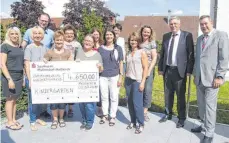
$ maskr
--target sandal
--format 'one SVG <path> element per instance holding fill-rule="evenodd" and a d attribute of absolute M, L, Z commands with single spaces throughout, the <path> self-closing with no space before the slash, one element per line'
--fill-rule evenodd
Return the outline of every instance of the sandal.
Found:
<path fill-rule="evenodd" d="M 136 128 L 136 124 L 131 123 L 125 128 L 128 130 L 133 129 L 131 128 Z"/>
<path fill-rule="evenodd" d="M 46 122 L 40 119 L 37 119 L 36 122 L 37 123 L 43 126 L 46 126 Z"/>
<path fill-rule="evenodd" d="M 16 126 L 19 126 L 21 128 L 25 126 L 21 124 L 17 121 L 15 122 L 14 122 Z"/>
<path fill-rule="evenodd" d="M 72 118 L 73 116 L 73 110 L 70 109 L 68 112 L 68 118 Z"/>
<path fill-rule="evenodd" d="M 4 126 L 8 129 L 13 130 L 20 130 L 22 128 L 16 125 L 17 124 L 13 124 L 12 125 L 8 125 Z"/>
<path fill-rule="evenodd" d="M 38 129 L 36 125 L 34 124 L 36 123 L 30 125 L 31 131 L 37 131 Z"/>
<path fill-rule="evenodd" d="M 66 126 L 66 124 L 64 120 L 62 119 L 59 120 L 59 125 L 61 128 Z"/>
<path fill-rule="evenodd" d="M 104 118 L 101 118 L 100 122 L 98 123 L 103 124 L 105 123 L 105 122 Z"/>
<path fill-rule="evenodd" d="M 135 134 L 139 134 L 142 133 L 142 132 L 144 128 L 144 126 L 140 126 L 135 130 Z"/>
<path fill-rule="evenodd" d="M 104 124 L 106 119 L 107 120 L 108 120 L 108 116 L 106 115 L 107 116 L 103 116 L 100 121 L 99 123 L 102 124 Z"/>
<path fill-rule="evenodd" d="M 114 126 L 115 124 L 115 118 L 111 118 L 109 124 L 109 126 Z"/>
<path fill-rule="evenodd" d="M 54 120 L 51 125 L 51 129 L 56 129 L 58 125 L 58 121 L 56 120 Z"/>

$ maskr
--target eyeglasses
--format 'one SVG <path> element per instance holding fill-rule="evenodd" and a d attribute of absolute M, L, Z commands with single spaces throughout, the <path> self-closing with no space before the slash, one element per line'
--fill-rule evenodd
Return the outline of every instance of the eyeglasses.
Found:
<path fill-rule="evenodd" d="M 44 23 L 48 23 L 50 21 L 42 20 L 40 18 L 40 21 Z"/>

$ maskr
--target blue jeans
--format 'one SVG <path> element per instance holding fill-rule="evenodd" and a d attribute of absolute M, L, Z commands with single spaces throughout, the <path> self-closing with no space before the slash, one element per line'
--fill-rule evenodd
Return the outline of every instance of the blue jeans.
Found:
<path fill-rule="evenodd" d="M 125 75 L 126 71 L 126 63 L 123 63 L 123 75 Z"/>
<path fill-rule="evenodd" d="M 26 87 L 28 92 L 27 91 L 28 97 L 28 111 L 30 119 L 30 123 L 35 123 L 37 118 L 37 116 L 39 112 L 40 108 L 40 104 L 32 104 L 32 98 L 31 91 L 29 87 L 29 82 L 27 78 L 25 80 Z"/>
<path fill-rule="evenodd" d="M 95 102 L 89 102 L 85 103 L 79 103 L 79 106 L 81 113 L 83 121 L 83 123 L 86 123 L 88 127 L 89 126 L 92 127 L 93 125 L 95 116 L 96 104 Z"/>
<path fill-rule="evenodd" d="M 148 76 L 145 82 L 145 88 L 143 94 L 143 107 L 145 108 L 149 108 L 151 107 L 152 97 L 153 82 L 154 76 L 154 70 L 153 68 L 149 77 Z"/>
<path fill-rule="evenodd" d="M 128 104 L 129 112 L 131 120 L 131 123 L 136 124 L 136 122 L 140 123 L 138 124 L 144 126 L 144 116 L 143 99 L 143 92 L 139 91 L 139 87 L 140 83 L 135 80 L 134 80 L 130 78 L 126 77 L 125 80 L 125 84 L 126 94 L 128 98 Z"/>

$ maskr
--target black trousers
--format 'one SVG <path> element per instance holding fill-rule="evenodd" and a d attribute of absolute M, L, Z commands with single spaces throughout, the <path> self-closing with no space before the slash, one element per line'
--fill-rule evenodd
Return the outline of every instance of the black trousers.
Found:
<path fill-rule="evenodd" d="M 187 81 L 186 74 L 184 78 L 180 77 L 179 72 L 177 67 L 173 66 L 167 66 L 166 69 L 166 71 L 164 75 L 164 86 L 165 102 L 166 114 L 172 114 L 172 112 L 174 101 L 174 94 L 176 91 L 177 99 L 177 103 L 178 119 L 181 120 L 185 120 L 186 118 L 186 100 L 185 96 L 186 88 L 186 79 Z"/>

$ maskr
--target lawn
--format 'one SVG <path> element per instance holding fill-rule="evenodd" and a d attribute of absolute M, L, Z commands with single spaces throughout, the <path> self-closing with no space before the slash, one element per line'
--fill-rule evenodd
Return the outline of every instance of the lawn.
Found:
<path fill-rule="evenodd" d="M 220 89 L 218 96 L 218 104 L 217 117 L 217 121 L 218 123 L 222 123 L 229 124 L 229 82 L 226 82 Z M 150 109 L 151 111 L 158 112 L 163 112 L 164 110 L 164 100 L 163 85 L 163 81 L 162 76 L 159 76 L 156 71 L 153 85 L 152 106 Z M 197 118 L 198 113 L 197 106 L 197 101 L 196 90 L 195 86 L 193 82 L 193 77 L 191 80 L 190 100 L 189 117 L 196 118 Z M 120 98 L 124 98 L 125 96 L 125 89 L 122 87 L 120 91 Z M 174 102 L 175 102 L 174 105 L 173 110 L 175 112 L 173 113 L 177 115 L 176 104 L 176 97 L 175 95 Z M 187 79 L 187 81 L 186 100 L 188 96 L 188 81 Z"/>

